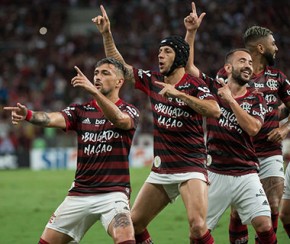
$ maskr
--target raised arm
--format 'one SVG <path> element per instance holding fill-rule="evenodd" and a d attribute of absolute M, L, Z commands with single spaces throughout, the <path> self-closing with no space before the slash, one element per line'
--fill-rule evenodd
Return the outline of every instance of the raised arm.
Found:
<path fill-rule="evenodd" d="M 185 39 L 189 45 L 190 47 L 190 52 L 187 64 L 185 68 L 186 68 L 186 72 L 196 77 L 199 77 L 199 73 L 200 73 L 199 69 L 195 66 L 194 59 L 194 44 L 197 31 L 206 13 L 203 12 L 199 17 L 197 14 L 195 4 L 196 3 L 192 2 L 192 11 L 188 16 L 184 18 L 184 23 L 186 30 L 186 34 Z"/>
<path fill-rule="evenodd" d="M 81 87 L 88 91 L 91 95 L 93 95 L 98 105 L 102 110 L 106 118 L 110 121 L 117 127 L 124 130 L 128 130 L 133 128 L 134 124 L 131 117 L 126 113 L 121 111 L 115 104 L 115 103 L 110 100 L 100 92 L 100 90 L 95 87 L 87 78 L 78 67 L 74 66 L 77 72 L 77 76 L 73 77 L 71 82 L 74 87 Z"/>
<path fill-rule="evenodd" d="M 105 8 L 101 4 L 100 6 L 100 10 L 101 8 L 102 15 L 98 15 L 98 16 L 93 18 L 92 21 L 96 26 L 101 34 L 102 34 L 105 53 L 107 58 L 108 57 L 113 57 L 123 63 L 123 65 L 127 68 L 128 72 L 128 77 L 127 75 L 126 80 L 133 82 L 135 82 L 133 72 L 133 67 L 125 62 L 124 58 L 122 56 L 118 50 L 115 44 L 111 30 L 110 25 L 110 21 L 107 15 Z"/>
<path fill-rule="evenodd" d="M 63 116 L 60 112 L 53 112 L 49 113 L 41 111 L 34 111 L 28 110 L 26 106 L 19 103 L 14 107 L 4 107 L 4 110 L 9 111 L 11 112 L 11 116 L 12 124 L 17 125 L 25 120 L 35 125 L 36 125 L 44 127 L 50 127 L 66 129 L 66 125 L 65 120 Z"/>

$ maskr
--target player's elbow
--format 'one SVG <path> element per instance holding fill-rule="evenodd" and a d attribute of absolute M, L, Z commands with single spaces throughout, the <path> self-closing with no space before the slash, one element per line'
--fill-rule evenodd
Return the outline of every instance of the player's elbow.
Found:
<path fill-rule="evenodd" d="M 133 129 L 132 128 L 132 123 L 130 118 L 125 116 L 123 117 L 124 116 L 117 118 L 114 119 L 114 121 L 111 121 L 114 125 L 115 126 L 120 129 L 125 130 Z"/>
<path fill-rule="evenodd" d="M 261 124 L 262 123 L 258 122 L 257 123 L 247 129 L 247 131 L 248 135 L 252 137 L 257 135 L 259 132 L 261 128 Z"/>
<path fill-rule="evenodd" d="M 217 119 L 220 117 L 221 113 L 220 107 L 219 107 L 218 103 L 214 102 L 213 101 L 211 108 L 212 109 L 208 112 L 210 112 L 207 116 L 207 117 L 211 117 Z"/>

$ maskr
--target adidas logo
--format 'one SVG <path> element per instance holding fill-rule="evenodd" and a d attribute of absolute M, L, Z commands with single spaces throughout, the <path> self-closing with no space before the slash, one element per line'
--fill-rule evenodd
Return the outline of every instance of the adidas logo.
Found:
<path fill-rule="evenodd" d="M 87 118 L 83 120 L 82 123 L 85 124 L 91 124 L 91 122 L 89 118 Z"/>
<path fill-rule="evenodd" d="M 261 204 L 264 205 L 269 205 L 267 201 L 266 200 Z"/>

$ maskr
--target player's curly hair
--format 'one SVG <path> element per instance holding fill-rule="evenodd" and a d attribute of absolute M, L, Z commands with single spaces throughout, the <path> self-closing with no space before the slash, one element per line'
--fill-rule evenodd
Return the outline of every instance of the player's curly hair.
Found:
<path fill-rule="evenodd" d="M 249 27 L 245 32 L 243 38 L 245 46 L 247 47 L 255 42 L 261 38 L 268 36 L 273 34 L 272 31 L 267 28 L 259 26 L 251 26 L 253 27 Z"/>

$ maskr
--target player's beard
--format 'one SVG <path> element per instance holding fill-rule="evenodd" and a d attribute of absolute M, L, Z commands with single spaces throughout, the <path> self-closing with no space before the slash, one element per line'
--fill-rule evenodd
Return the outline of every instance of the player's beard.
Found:
<path fill-rule="evenodd" d="M 232 76 L 235 81 L 241 86 L 243 86 L 249 82 L 249 80 L 243 78 L 241 74 L 241 73 L 243 70 L 244 69 L 239 70 L 239 71 L 235 69 L 234 68 L 233 66 L 232 69 Z"/>
<path fill-rule="evenodd" d="M 274 56 L 271 52 L 267 51 L 264 53 L 264 56 L 269 66 L 274 66 L 275 65 L 275 61 Z"/>

